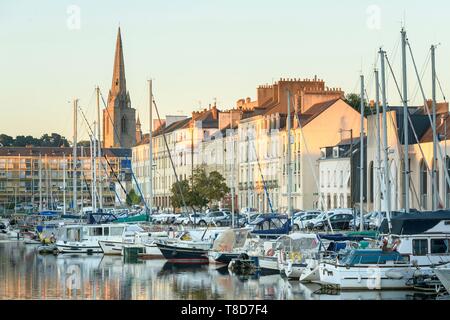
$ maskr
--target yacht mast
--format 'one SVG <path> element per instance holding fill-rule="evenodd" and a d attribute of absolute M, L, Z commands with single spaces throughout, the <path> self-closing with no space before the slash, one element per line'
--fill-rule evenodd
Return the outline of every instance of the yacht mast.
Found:
<path fill-rule="evenodd" d="M 99 208 L 103 210 L 103 179 L 100 168 L 101 168 L 101 163 L 102 159 L 101 152 L 101 130 L 100 126 L 101 126 L 100 105 L 100 91 L 99 86 L 96 87 L 97 117 L 97 143 L 98 149 L 97 154 L 99 162 L 98 170 L 99 180 Z"/>
<path fill-rule="evenodd" d="M 66 161 L 66 157 L 64 152 L 63 157 L 63 215 L 66 215 L 66 166 L 67 168 Z"/>
<path fill-rule="evenodd" d="M 404 164 L 404 184 L 405 202 L 404 204 L 406 213 L 410 213 L 409 189 L 410 191 L 409 184 L 410 186 L 409 176 L 410 172 L 409 167 L 409 156 L 408 115 L 408 99 L 407 76 L 406 46 L 407 45 L 406 32 L 403 27 L 401 31 L 402 45 L 402 62 L 403 84 L 403 94 L 402 92 L 403 100 L 403 114 L 404 148 L 404 158 L 403 156 Z"/>
<path fill-rule="evenodd" d="M 432 209 L 433 211 L 437 210 L 438 205 L 439 201 L 437 174 L 438 159 L 437 158 L 437 147 L 438 145 L 436 129 L 436 72 L 435 49 L 436 49 L 435 45 L 431 45 L 431 56 L 432 78 L 432 119 L 433 141 L 433 158 L 432 171 L 433 187 L 432 196 L 433 194 L 432 203 Z"/>
<path fill-rule="evenodd" d="M 376 131 L 377 151 L 376 155 L 377 171 L 377 191 L 376 195 L 377 207 L 378 212 L 381 212 L 381 178 L 380 180 L 381 174 L 381 149 L 380 116 L 380 92 L 379 73 L 376 68 L 374 72 L 375 76 L 375 80 L 376 90 L 375 89 L 376 99 L 375 103 L 376 109 Z"/>
<path fill-rule="evenodd" d="M 40 153 L 39 156 L 39 211 L 41 212 L 43 210 L 42 203 L 42 157 Z"/>
<path fill-rule="evenodd" d="M 153 127 L 152 129 L 153 120 L 152 103 L 153 99 L 152 84 L 152 79 L 148 80 L 149 88 L 149 211 L 150 216 L 152 214 L 153 204 L 153 152 L 152 133 Z"/>
<path fill-rule="evenodd" d="M 292 216 L 292 187 L 291 166 L 291 110 L 290 99 L 291 99 L 289 90 L 287 90 L 287 142 L 286 165 L 287 187 L 288 216 Z"/>
<path fill-rule="evenodd" d="M 389 150 L 387 136 L 387 107 L 386 92 L 385 69 L 385 52 L 380 48 L 379 52 L 380 56 L 381 68 L 381 84 L 382 106 L 382 116 L 383 134 L 384 156 L 384 195 L 383 199 L 385 200 L 386 212 L 387 220 L 388 218 L 389 231 L 391 230 L 390 209 L 391 209 L 390 198 L 391 194 L 390 189 L 390 184 L 389 161 Z"/>
<path fill-rule="evenodd" d="M 74 119 L 73 128 L 73 163 L 72 168 L 73 174 L 72 172 L 73 184 L 73 211 L 76 215 L 77 209 L 77 117 L 78 99 L 74 98 L 73 111 L 73 115 Z M 82 214 L 81 212 L 80 215 Z"/>
<path fill-rule="evenodd" d="M 92 139 L 92 151 L 91 155 L 92 159 L 92 168 L 91 166 L 92 174 L 92 212 L 95 213 L 97 212 L 97 197 L 96 186 L 97 182 L 96 175 L 96 153 L 97 149 L 96 144 L 96 123 L 94 120 Z"/>
<path fill-rule="evenodd" d="M 360 231 L 364 231 L 363 211 L 364 193 L 363 195 L 364 187 L 364 108 L 365 110 L 364 95 L 365 91 L 364 86 L 364 77 L 362 74 L 360 77 L 361 82 L 360 109 L 360 117 L 361 121 L 360 126 Z"/>

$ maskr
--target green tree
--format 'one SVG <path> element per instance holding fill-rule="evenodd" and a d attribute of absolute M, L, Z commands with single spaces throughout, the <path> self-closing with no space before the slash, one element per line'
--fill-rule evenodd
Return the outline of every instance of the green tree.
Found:
<path fill-rule="evenodd" d="M 0 145 L 5 147 L 10 146 L 12 146 L 14 142 L 14 138 L 8 135 L 4 134 L 0 134 Z"/>
<path fill-rule="evenodd" d="M 216 171 L 212 171 L 209 175 L 208 178 L 208 182 L 207 187 L 204 193 L 204 194 L 208 200 L 209 203 L 223 199 L 224 196 L 230 192 L 230 188 L 226 185 L 225 179 L 220 173 Z"/>
<path fill-rule="evenodd" d="M 360 104 L 361 102 L 360 95 L 353 93 L 348 93 L 345 98 L 345 102 L 346 102 L 356 110 L 360 111 Z"/>
<path fill-rule="evenodd" d="M 171 188 L 171 195 L 170 197 L 172 205 L 175 208 L 180 208 L 184 206 L 183 201 L 182 195 L 180 193 L 180 188 L 187 205 L 189 205 L 188 202 L 187 204 L 189 196 L 190 190 L 189 182 L 186 180 L 181 180 L 181 181 L 173 183 L 172 187 Z"/>
<path fill-rule="evenodd" d="M 141 203 L 141 197 L 138 195 L 137 194 L 134 189 L 131 189 L 130 192 L 129 191 L 126 198 L 126 202 L 128 206 L 135 205 L 137 205 Z"/>

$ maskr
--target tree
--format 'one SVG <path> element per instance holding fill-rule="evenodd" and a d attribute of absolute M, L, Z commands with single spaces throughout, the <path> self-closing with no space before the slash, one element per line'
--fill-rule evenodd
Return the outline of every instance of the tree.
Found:
<path fill-rule="evenodd" d="M 181 180 L 181 181 L 173 183 L 172 187 L 171 188 L 171 197 L 170 197 L 172 205 L 175 208 L 180 208 L 184 206 L 182 195 L 180 193 L 180 189 L 186 202 L 186 198 L 190 192 L 190 188 L 189 183 L 187 180 Z M 186 205 L 188 205 L 187 202 Z"/>
<path fill-rule="evenodd" d="M 29 145 L 37 147 L 39 146 L 46 147 L 62 147 L 60 146 L 69 147 L 70 145 L 68 140 L 64 137 L 56 133 L 52 133 L 51 135 L 47 134 L 42 135 L 41 138 L 36 138 L 30 135 L 24 136 L 26 135 L 18 135 L 15 139 L 5 134 L 0 134 L 0 144 L 7 148 L 9 146 L 14 147 L 24 147 Z"/>
<path fill-rule="evenodd" d="M 222 200 L 224 196 L 230 192 L 230 188 L 226 185 L 225 179 L 220 173 L 216 171 L 212 171 L 209 175 L 208 179 L 208 183 L 205 194 L 209 202 L 217 201 Z"/>
<path fill-rule="evenodd" d="M 349 94 L 347 94 L 345 98 L 345 102 L 351 106 L 353 108 L 359 112 L 360 112 L 361 108 L 361 99 L 359 94 L 351 93 Z M 370 114 L 370 108 L 365 100 L 364 107 L 364 113 L 366 114 Z"/>
<path fill-rule="evenodd" d="M 134 189 L 131 189 L 130 192 L 129 191 L 126 198 L 126 202 L 128 206 L 135 205 L 137 205 L 141 203 L 141 197 L 137 195 Z"/>
<path fill-rule="evenodd" d="M 8 135 L 4 134 L 0 134 L 0 142 L 1 146 L 7 147 L 8 146 L 12 146 L 14 142 L 14 138 Z"/>
<path fill-rule="evenodd" d="M 212 203 L 212 202 L 221 200 L 230 190 L 226 184 L 223 176 L 219 172 L 215 171 L 212 172 L 208 175 L 203 167 L 197 167 L 194 171 L 189 180 L 183 180 L 178 183 L 173 183 L 171 190 L 172 195 L 171 198 L 172 203 L 175 208 L 179 208 L 183 206 L 182 198 L 180 194 L 180 188 L 187 206 L 201 209 Z M 193 182 L 190 185 L 189 181 Z"/>
<path fill-rule="evenodd" d="M 345 98 L 345 102 L 346 102 L 356 110 L 360 111 L 360 104 L 361 102 L 360 95 L 353 93 L 348 93 Z"/>

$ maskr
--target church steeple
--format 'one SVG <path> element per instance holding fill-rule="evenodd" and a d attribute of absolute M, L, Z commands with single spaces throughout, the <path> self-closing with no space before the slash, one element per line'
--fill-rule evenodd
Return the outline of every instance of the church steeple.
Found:
<path fill-rule="evenodd" d="M 114 68 L 111 88 L 109 96 L 109 100 L 120 100 L 120 106 L 127 107 L 128 101 L 126 86 L 125 70 L 123 52 L 122 40 L 121 35 L 121 30 L 119 26 L 118 30 L 116 43 L 114 64 Z"/>
<path fill-rule="evenodd" d="M 136 129 L 138 125 L 136 122 L 136 110 L 131 107 L 130 95 L 127 90 L 126 85 L 125 71 L 123 50 L 120 26 L 118 29 L 116 42 L 112 83 L 109 93 L 107 108 L 103 111 L 103 122 L 104 144 L 104 148 L 132 148 L 136 143 Z"/>

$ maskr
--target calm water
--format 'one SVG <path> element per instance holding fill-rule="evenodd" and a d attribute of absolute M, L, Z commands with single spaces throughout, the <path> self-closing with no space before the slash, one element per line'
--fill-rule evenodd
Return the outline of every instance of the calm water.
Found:
<path fill-rule="evenodd" d="M 18 242 L 10 242 L 0 239 L 0 299 L 165 299 L 316 299 L 420 299 L 424 297 L 415 292 L 351 292 L 336 294 L 318 294 L 319 285 L 305 285 L 285 279 L 279 275 L 275 275 L 247 278 L 241 278 L 229 274 L 227 268 L 218 268 L 213 266 L 185 267 L 170 264 L 163 260 L 149 260 L 136 263 L 124 263 L 121 257 L 115 257 L 99 255 L 86 256 L 80 255 L 41 255 L 37 254 L 35 245 L 28 245 Z"/>

